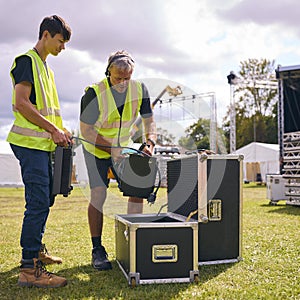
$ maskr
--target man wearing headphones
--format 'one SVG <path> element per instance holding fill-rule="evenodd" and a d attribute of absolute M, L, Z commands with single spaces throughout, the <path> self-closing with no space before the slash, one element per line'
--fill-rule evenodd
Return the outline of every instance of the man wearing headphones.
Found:
<path fill-rule="evenodd" d="M 109 181 L 107 174 L 109 169 L 116 163 L 122 159 L 122 147 L 130 146 L 131 139 L 130 134 L 133 125 L 139 114 L 142 116 L 145 138 L 147 146 L 143 151 L 151 155 L 156 142 L 156 128 L 153 116 L 148 90 L 144 84 L 130 79 L 134 69 L 134 61 L 128 52 L 123 50 L 112 53 L 108 59 L 107 69 L 105 73 L 106 78 L 101 81 L 86 88 L 81 101 L 80 126 L 82 138 L 88 142 L 83 142 L 84 155 L 88 173 L 91 192 L 91 197 L 88 209 L 88 218 L 93 248 L 92 253 L 92 266 L 98 270 L 107 270 L 112 268 L 110 261 L 107 258 L 107 254 L 101 240 L 103 224 L 103 206 L 106 198 Z M 128 213 L 142 213 L 143 205 L 143 199 L 135 197 L 129 197 L 128 202 Z"/>

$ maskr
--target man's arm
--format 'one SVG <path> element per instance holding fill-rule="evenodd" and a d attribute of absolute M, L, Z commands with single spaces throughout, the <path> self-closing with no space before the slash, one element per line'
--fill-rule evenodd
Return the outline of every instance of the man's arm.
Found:
<path fill-rule="evenodd" d="M 145 118 L 142 118 L 145 135 L 147 144 L 150 145 L 150 149 L 149 147 L 148 149 L 152 154 L 153 152 L 157 137 L 156 130 L 156 126 L 153 115 L 149 117 Z"/>
<path fill-rule="evenodd" d="M 15 85 L 15 90 L 16 98 L 15 109 L 21 114 L 28 120 L 32 123 L 42 128 L 51 134 L 54 143 L 60 146 L 67 146 L 71 142 L 68 136 L 64 132 L 64 131 L 60 129 L 44 117 L 39 112 L 31 102 L 29 98 L 31 91 L 32 86 L 30 82 L 23 81 Z"/>
<path fill-rule="evenodd" d="M 110 149 L 111 144 L 102 136 L 98 134 L 96 130 L 94 129 L 94 125 L 85 123 L 81 121 L 80 122 L 80 130 L 82 135 L 85 140 L 94 145 L 98 148 L 102 150 L 108 152 L 106 153 L 111 153 L 111 147 Z M 106 147 L 102 147 L 98 145 L 108 146 Z"/>

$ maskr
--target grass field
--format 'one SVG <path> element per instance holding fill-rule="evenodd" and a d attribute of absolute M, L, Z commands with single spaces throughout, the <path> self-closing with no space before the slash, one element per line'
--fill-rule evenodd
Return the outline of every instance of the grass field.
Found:
<path fill-rule="evenodd" d="M 99 272 L 93 269 L 90 264 L 91 256 L 91 247 L 87 219 L 88 189 L 75 188 L 70 196 L 66 198 L 58 196 L 55 204 L 51 211 L 44 240 L 48 249 L 51 254 L 61 256 L 64 260 L 63 265 L 49 266 L 47 270 L 68 278 L 68 284 L 65 288 L 53 289 L 21 288 L 17 286 L 21 250 L 19 244 L 20 231 L 24 208 L 23 188 L 0 188 L 0 299 L 141 299 L 252 299 L 300 299 L 300 207 L 287 206 L 284 201 L 280 201 L 277 206 L 270 206 L 266 196 L 266 186 L 244 185 L 243 194 L 243 214 L 242 218 L 243 228 L 242 261 L 237 263 L 205 266 L 199 266 L 199 282 L 190 284 L 183 283 L 140 285 L 134 288 L 130 287 L 115 260 L 114 214 L 126 213 L 126 203 L 115 186 L 110 187 L 109 197 L 105 206 L 105 221 L 103 241 L 113 265 L 113 270 L 105 272 Z M 156 203 L 151 206 L 145 204 L 144 213 L 156 213 L 167 200 L 166 190 L 161 188 Z"/>

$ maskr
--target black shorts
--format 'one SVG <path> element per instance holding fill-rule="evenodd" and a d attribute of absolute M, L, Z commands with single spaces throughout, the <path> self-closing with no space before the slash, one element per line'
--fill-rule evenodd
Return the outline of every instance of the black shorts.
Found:
<path fill-rule="evenodd" d="M 117 181 L 118 179 L 117 175 L 114 170 L 113 165 L 111 158 L 105 159 L 100 159 L 96 157 L 87 151 L 86 151 L 84 147 L 83 146 L 83 151 L 88 174 L 90 187 L 91 189 L 100 186 L 104 186 L 108 187 L 109 184 L 108 171 L 110 167 L 116 179 Z"/>

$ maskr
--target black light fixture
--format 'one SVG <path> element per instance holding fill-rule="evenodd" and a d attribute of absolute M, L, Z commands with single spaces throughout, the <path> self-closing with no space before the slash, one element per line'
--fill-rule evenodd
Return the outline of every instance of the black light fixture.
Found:
<path fill-rule="evenodd" d="M 231 71 L 230 70 L 230 74 L 227 76 L 228 84 L 235 84 L 234 80 L 238 77 L 233 73 L 235 72 Z"/>

